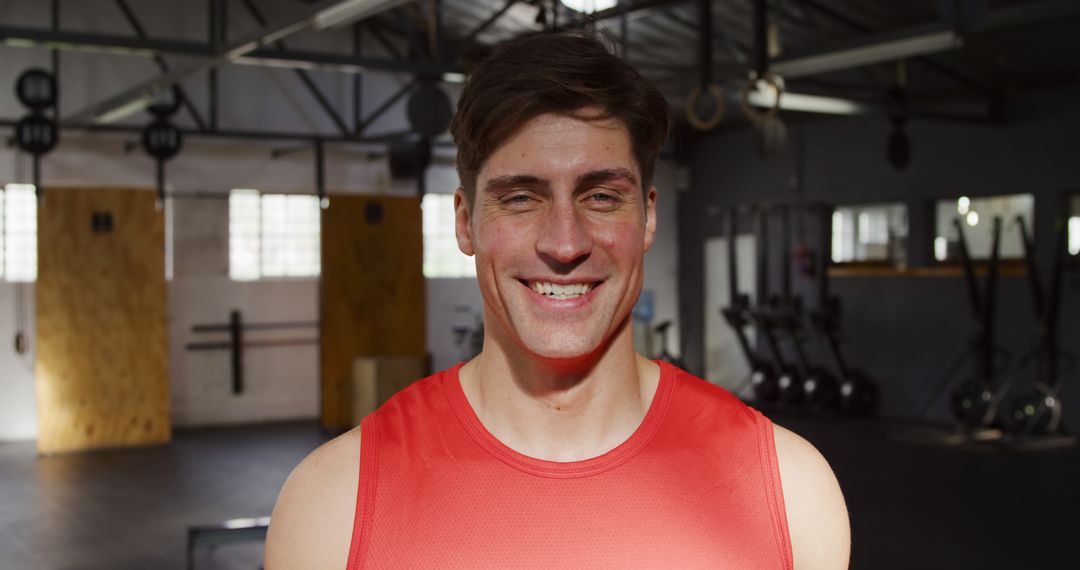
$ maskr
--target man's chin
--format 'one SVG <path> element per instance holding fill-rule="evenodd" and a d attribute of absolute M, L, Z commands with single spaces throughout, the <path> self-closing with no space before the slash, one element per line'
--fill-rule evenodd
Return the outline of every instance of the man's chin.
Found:
<path fill-rule="evenodd" d="M 588 360 L 598 352 L 599 342 L 583 338 L 575 339 L 566 337 L 557 339 L 530 340 L 524 339 L 524 344 L 527 352 L 538 359 L 555 363 L 571 364 Z"/>

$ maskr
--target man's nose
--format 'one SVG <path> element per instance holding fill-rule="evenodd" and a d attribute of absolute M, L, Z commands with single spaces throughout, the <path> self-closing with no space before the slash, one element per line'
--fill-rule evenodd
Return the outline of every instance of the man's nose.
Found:
<path fill-rule="evenodd" d="M 563 265 L 573 265 L 588 256 L 593 247 L 593 240 L 585 221 L 572 199 L 566 202 L 560 201 L 552 203 L 545 213 L 545 219 L 536 246 L 538 253 Z"/>

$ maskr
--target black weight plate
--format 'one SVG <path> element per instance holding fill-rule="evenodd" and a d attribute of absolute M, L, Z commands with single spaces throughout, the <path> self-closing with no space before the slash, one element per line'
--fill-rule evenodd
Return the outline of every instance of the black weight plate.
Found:
<path fill-rule="evenodd" d="M 16 94 L 19 101 L 24 105 L 33 110 L 42 110 L 54 106 L 57 99 L 57 85 L 54 77 L 51 73 L 39 68 L 32 68 L 23 72 L 16 81 Z"/>
<path fill-rule="evenodd" d="M 446 131 L 453 116 L 452 104 L 448 95 L 432 83 L 422 83 L 410 96 L 407 107 L 407 113 L 410 125 L 414 131 L 425 137 L 434 137 Z"/>
<path fill-rule="evenodd" d="M 162 120 L 153 122 L 144 129 L 142 139 L 143 147 L 150 155 L 159 160 L 168 160 L 177 154 L 182 149 L 183 136 L 181 131 L 169 122 Z"/>
<path fill-rule="evenodd" d="M 55 122 L 44 116 L 36 114 L 31 114 L 20 120 L 16 126 L 16 142 L 20 149 L 35 155 L 40 155 L 49 152 L 56 146 L 58 138 L 58 131 Z"/>

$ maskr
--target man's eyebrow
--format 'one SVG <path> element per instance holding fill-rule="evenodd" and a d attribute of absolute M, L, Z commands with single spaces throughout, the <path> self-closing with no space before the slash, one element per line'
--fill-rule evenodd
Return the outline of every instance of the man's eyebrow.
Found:
<path fill-rule="evenodd" d="M 579 176 L 577 180 L 577 187 L 581 187 L 603 182 L 621 180 L 635 187 L 638 187 L 638 180 L 631 171 L 625 168 L 612 168 L 587 172 Z"/>
<path fill-rule="evenodd" d="M 532 175 L 506 175 L 493 178 L 487 181 L 484 186 L 484 190 L 489 192 L 494 191 L 506 190 L 519 187 L 549 187 L 550 184 L 548 180 Z"/>

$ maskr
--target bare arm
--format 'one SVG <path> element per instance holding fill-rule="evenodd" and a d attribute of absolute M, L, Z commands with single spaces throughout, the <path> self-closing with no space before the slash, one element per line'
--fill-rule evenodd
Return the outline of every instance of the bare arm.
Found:
<path fill-rule="evenodd" d="M 785 505 L 796 570 L 831 570 L 848 568 L 850 553 L 850 528 L 846 505 L 837 480 L 826 460 L 809 442 L 787 429 L 774 425 L 774 434 Z"/>
<path fill-rule="evenodd" d="M 306 457 L 292 472 L 283 486 L 274 508 L 266 542 L 265 557 L 265 570 L 342 570 L 346 567 L 353 527 L 359 474 L 360 432 L 357 428 L 325 444 Z"/>

